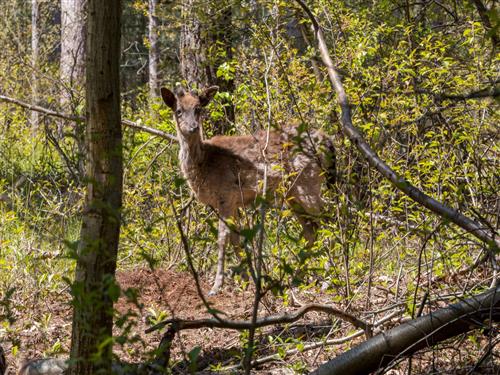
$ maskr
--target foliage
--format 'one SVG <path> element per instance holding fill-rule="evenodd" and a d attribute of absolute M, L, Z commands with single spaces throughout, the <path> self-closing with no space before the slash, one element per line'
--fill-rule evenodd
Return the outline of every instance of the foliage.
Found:
<path fill-rule="evenodd" d="M 332 91 L 318 62 L 309 23 L 292 3 L 280 1 L 236 1 L 223 3 L 233 7 L 233 57 L 228 57 L 216 45 L 207 51 L 207 60 L 220 62 L 216 77 L 235 81 L 235 91 L 222 91 L 208 108 L 207 123 L 215 124 L 226 116 L 228 104 L 234 106 L 236 118 L 229 134 L 247 134 L 259 129 L 277 129 L 298 121 L 313 129 L 321 128 L 333 138 L 337 151 L 337 184 L 325 193 L 326 209 L 315 246 L 307 250 L 298 225 L 288 209 L 267 209 L 263 224 L 257 208 L 243 213 L 236 227 L 243 231 L 243 260 L 230 259 L 240 274 L 228 282 L 248 286 L 246 255 L 257 252 L 257 231 L 264 224 L 266 236 L 264 247 L 265 270 L 264 287 L 285 304 L 291 304 L 290 288 L 317 290 L 326 285 L 331 303 L 371 307 L 373 287 L 385 288 L 396 302 L 403 301 L 410 316 L 425 289 L 434 293 L 473 290 L 472 278 L 446 282 L 446 277 L 471 266 L 483 253 L 483 247 L 474 238 L 430 213 L 400 193 L 367 166 L 338 126 L 339 107 L 333 105 Z M 435 198 L 492 227 L 498 228 L 499 181 L 498 102 L 490 98 L 478 100 L 458 100 L 454 97 L 497 85 L 500 56 L 491 46 L 490 37 L 471 3 L 457 8 L 452 1 L 426 2 L 424 7 L 399 1 L 358 1 L 322 0 L 314 2 L 314 11 L 324 28 L 330 50 L 340 71 L 352 106 L 354 123 L 381 157 L 408 181 Z M 17 321 L 32 321 L 37 330 L 47 329 L 53 319 L 30 308 L 49 296 L 64 293 L 74 266 L 72 255 L 80 226 L 84 179 L 77 171 L 84 158 L 78 149 L 78 129 L 69 124 L 67 137 L 55 139 L 58 120 L 45 116 L 36 130 L 27 111 L 0 102 L 0 298 L 13 289 L 9 309 L 0 303 L 0 317 L 8 312 L 14 318 L 1 323 L 0 339 L 14 342 L 24 327 Z M 190 201 L 190 191 L 178 168 L 176 143 L 124 128 L 125 187 L 119 265 L 122 271 L 139 267 L 188 269 L 176 221 L 181 220 L 199 275 L 208 277 L 215 273 L 217 216 L 211 209 Z M 174 134 L 171 111 L 147 94 L 147 47 L 146 28 L 147 1 L 125 1 L 123 37 L 123 117 Z M 30 101 L 31 85 L 29 9 L 26 2 L 7 0 L 0 6 L 4 14 L 0 36 L 0 93 Z M 41 105 L 57 109 L 59 94 L 57 48 L 59 31 L 52 2 L 42 0 L 43 38 L 37 77 Z M 180 1 L 161 2 L 159 10 L 163 81 L 169 87 L 182 80 L 177 70 Z M 270 337 L 270 346 L 281 352 L 304 344 L 299 340 Z M 43 342 L 45 353 L 58 353 L 68 349 L 63 342 Z M 207 29 L 215 13 L 199 8 L 198 16 Z M 197 346 L 187 356 L 193 372 L 201 358 Z M 487 263 L 474 275 L 485 284 L 492 271 Z M 165 315 L 164 307 L 151 310 L 156 321 Z M 124 329 L 123 341 L 135 340 L 131 329 Z M 77 114 L 83 115 L 83 98 L 77 97 Z M 310 43 L 296 36 L 300 27 Z M 283 192 L 277 190 L 275 200 L 283 201 Z M 211 126 L 206 127 L 207 136 L 212 136 Z M 305 364 L 296 362 L 296 372 Z M 436 289 L 429 287 L 438 279 Z"/>

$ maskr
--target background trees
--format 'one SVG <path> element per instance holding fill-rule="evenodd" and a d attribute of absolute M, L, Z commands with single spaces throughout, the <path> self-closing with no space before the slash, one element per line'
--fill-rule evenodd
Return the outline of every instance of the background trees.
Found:
<path fill-rule="evenodd" d="M 299 228 L 286 210 L 266 212 L 265 309 L 273 313 L 292 300 L 291 286 L 303 303 L 316 299 L 347 309 L 363 319 L 377 321 L 394 312 L 393 320 L 425 313 L 460 295 L 478 291 L 496 281 L 496 257 L 477 239 L 410 200 L 371 169 L 338 127 L 339 110 L 321 65 L 310 23 L 293 4 L 276 1 L 150 1 L 123 1 L 120 85 L 123 118 L 174 133 L 170 112 L 151 97 L 154 85 L 172 86 L 184 80 L 196 85 L 217 84 L 222 88 L 207 113 L 206 135 L 244 133 L 269 126 L 278 128 L 295 120 L 333 135 L 338 152 L 338 181 L 334 189 L 324 193 L 329 207 L 319 239 L 312 251 L 305 251 L 299 239 Z M 498 12 L 492 1 L 423 1 L 418 3 L 382 1 L 316 1 L 309 4 L 324 29 L 325 39 L 351 102 L 354 125 L 361 129 L 370 146 L 405 179 L 423 191 L 481 223 L 491 233 L 498 229 L 499 208 L 498 185 Z M 1 316 L 6 319 L 0 335 L 9 358 L 30 349 L 37 353 L 56 354 L 70 350 L 66 335 L 51 331 L 61 314 L 44 306 L 42 300 L 67 301 L 68 278 L 76 265 L 66 256 L 77 249 L 84 201 L 84 162 L 83 123 L 67 122 L 58 134 L 59 119 L 38 114 L 39 132 L 32 134 L 31 111 L 2 101 L 0 107 L 0 263 Z M 179 233 L 173 230 L 180 219 L 201 280 L 214 274 L 214 214 L 193 202 L 189 206 L 189 191 L 179 174 L 175 143 L 125 129 L 123 142 L 124 166 L 124 199 L 118 263 L 124 275 L 139 269 L 187 269 Z M 83 116 L 82 78 L 66 79 L 65 74 L 80 70 L 81 55 L 69 52 L 81 34 L 82 16 L 74 18 L 80 28 L 74 37 L 65 37 L 65 2 L 37 0 L 38 17 L 33 18 L 34 1 L 4 0 L 0 6 L 2 13 L 0 39 L 0 95 L 12 97 L 76 117 Z M 451 364 L 439 359 L 453 356 L 425 354 L 398 365 L 400 370 L 425 371 L 431 363 L 441 369 L 472 366 L 496 343 L 475 335 L 459 337 L 462 357 Z M 303 346 L 316 345 L 313 337 L 295 337 L 296 327 L 277 334 L 263 330 L 259 333 L 271 338 L 254 353 L 296 351 L 288 367 L 313 369 L 317 363 L 300 351 Z M 124 310 L 115 319 L 120 325 L 118 351 L 125 356 L 140 330 Z M 158 301 L 149 301 L 140 315 L 159 319 L 174 309 L 167 285 Z M 351 326 L 336 320 L 326 341 L 349 336 Z M 194 362 L 193 347 L 211 348 L 206 342 L 188 342 L 184 354 L 174 353 L 174 358 Z M 241 220 L 252 230 L 259 219 L 249 211 Z M 237 277 L 227 291 L 233 299 L 241 292 L 233 288 L 246 284 Z M 321 358 L 332 357 L 346 347 L 336 347 L 317 354 Z M 29 320 L 38 342 L 36 346 L 26 338 Z M 245 232 L 248 249 L 256 246 L 251 230 Z M 237 353 L 247 338 L 232 336 Z M 81 12 L 79 2 L 72 1 L 68 11 Z M 71 105 L 66 106 L 63 98 L 71 92 Z M 154 55 L 160 56 L 154 78 Z M 151 348 L 147 339 L 142 337 L 144 348 Z M 149 276 L 153 285 L 162 277 Z M 64 64 L 64 56 L 72 56 L 73 61 Z M 323 280 L 329 289 L 319 292 Z"/>

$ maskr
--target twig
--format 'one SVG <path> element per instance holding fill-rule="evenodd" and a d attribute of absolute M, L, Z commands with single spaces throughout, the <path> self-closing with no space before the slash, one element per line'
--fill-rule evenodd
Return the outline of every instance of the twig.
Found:
<path fill-rule="evenodd" d="M 9 103 L 14 104 L 23 108 L 45 114 L 49 116 L 55 117 L 78 123 L 85 122 L 85 118 L 80 116 L 75 116 L 54 111 L 37 105 L 33 105 L 14 98 L 9 97 L 4 95 L 0 95 L 0 101 Z M 178 141 L 176 136 L 170 134 L 157 129 L 151 128 L 146 126 L 140 125 L 132 121 L 126 119 L 122 119 L 121 123 L 127 127 L 133 128 L 156 136 L 174 141 Z"/>

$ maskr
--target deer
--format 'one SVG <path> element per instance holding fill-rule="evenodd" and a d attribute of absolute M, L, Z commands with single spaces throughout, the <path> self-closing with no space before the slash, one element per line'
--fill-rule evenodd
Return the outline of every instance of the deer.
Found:
<path fill-rule="evenodd" d="M 229 244 L 238 245 L 239 235 L 231 230 L 228 221 L 237 217 L 239 208 L 243 208 L 253 205 L 258 196 L 275 191 L 282 181 L 285 173 L 289 176 L 285 201 L 292 210 L 302 227 L 302 235 L 308 246 L 313 246 L 324 203 L 321 192 L 323 182 L 334 182 L 335 170 L 333 142 L 321 131 L 300 132 L 298 127 L 288 127 L 278 131 L 260 130 L 251 135 L 240 135 L 230 136 L 218 135 L 208 139 L 204 139 L 201 125 L 203 108 L 211 101 L 218 90 L 218 86 L 212 86 L 200 91 L 189 91 L 178 85 L 173 92 L 166 88 L 161 88 L 161 95 L 164 102 L 173 111 L 179 145 L 179 160 L 181 172 L 195 197 L 198 201 L 213 208 L 219 215 L 217 246 L 218 254 L 216 275 L 209 295 L 216 295 L 224 283 L 225 252 Z M 267 191 L 262 191 L 265 184 Z"/>

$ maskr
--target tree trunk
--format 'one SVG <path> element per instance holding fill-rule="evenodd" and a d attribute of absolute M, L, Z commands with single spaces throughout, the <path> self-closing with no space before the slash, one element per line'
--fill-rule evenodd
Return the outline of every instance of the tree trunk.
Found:
<path fill-rule="evenodd" d="M 83 87 L 85 71 L 85 4 L 88 0 L 61 0 L 61 47 L 60 70 L 60 77 L 63 88 L 61 95 L 61 105 L 64 112 L 70 108 L 71 104 L 74 100 L 74 94 L 73 90 Z"/>
<path fill-rule="evenodd" d="M 500 321 L 500 286 L 479 295 L 438 310 L 428 315 L 410 321 L 372 338 L 352 349 L 340 355 L 319 367 L 313 374 L 319 375 L 340 374 L 345 375 L 368 374 L 396 360 L 401 359 L 423 348 L 432 346 L 442 341 L 477 328 L 487 328 L 494 322 Z"/>
<path fill-rule="evenodd" d="M 182 24 L 180 40 L 180 62 L 181 74 L 189 88 L 202 88 L 214 85 L 219 86 L 220 91 L 232 93 L 234 89 L 234 78 L 226 79 L 222 77 L 217 77 L 217 71 L 220 65 L 232 60 L 233 35 L 232 30 L 232 6 L 225 1 L 215 1 L 214 13 L 207 15 L 211 22 L 203 24 L 200 19 L 202 10 L 197 9 L 200 5 L 199 0 L 183 0 L 182 13 Z M 224 104 L 225 117 L 214 125 L 212 130 L 214 134 L 223 134 L 234 124 L 235 118 L 234 107 L 231 100 Z"/>
<path fill-rule="evenodd" d="M 0 375 L 4 375 L 5 372 L 7 367 L 7 363 L 6 362 L 3 348 L 0 345 Z"/>
<path fill-rule="evenodd" d="M 32 77 L 31 81 L 32 95 L 32 104 L 37 106 L 38 102 L 38 79 L 37 74 L 38 70 L 39 48 L 39 4 L 38 0 L 32 0 L 31 28 L 31 37 L 32 59 Z M 31 125 L 34 131 L 38 128 L 39 118 L 39 113 L 32 111 L 31 114 Z"/>
<path fill-rule="evenodd" d="M 157 97 L 159 94 L 158 67 L 159 56 L 158 43 L 158 20 L 156 15 L 156 11 L 158 0 L 149 0 L 149 8 L 148 17 L 149 21 L 148 25 L 149 41 L 149 84 L 150 94 L 151 98 Z"/>
<path fill-rule="evenodd" d="M 119 80 L 121 0 L 88 0 L 86 88 L 86 116 L 87 120 L 86 139 L 88 152 L 87 169 L 88 184 L 80 238 L 77 251 L 77 266 L 74 284 L 72 288 L 74 308 L 71 347 L 71 363 L 70 374 L 111 373 L 112 347 L 113 303 L 118 296 L 115 278 L 115 274 L 121 215 L 122 185 L 123 168 L 122 161 L 122 137 L 121 126 Z"/>
<path fill-rule="evenodd" d="M 61 46 L 60 69 L 60 80 L 61 84 L 60 103 L 62 112 L 69 113 L 76 113 L 76 110 L 80 103 L 81 94 L 85 83 L 85 43 L 86 35 L 85 12 L 87 0 L 61 0 Z M 77 169 L 78 167 L 79 176 L 83 176 L 85 172 L 84 159 L 86 152 L 84 141 L 84 128 L 79 125 L 73 128 L 76 147 L 75 153 L 79 155 Z M 58 137 L 63 138 L 65 130 L 66 122 L 62 120 L 58 124 Z"/>
<path fill-rule="evenodd" d="M 183 78 L 187 83 L 188 87 L 195 88 L 206 87 L 208 83 L 206 68 L 206 57 L 204 53 L 201 32 L 201 23 L 196 13 L 197 0 L 183 0 L 182 7 L 182 24 L 180 38 L 180 64 L 181 74 Z"/>

